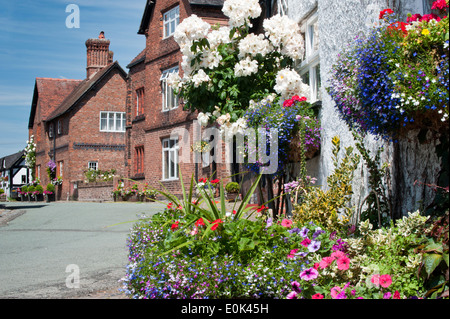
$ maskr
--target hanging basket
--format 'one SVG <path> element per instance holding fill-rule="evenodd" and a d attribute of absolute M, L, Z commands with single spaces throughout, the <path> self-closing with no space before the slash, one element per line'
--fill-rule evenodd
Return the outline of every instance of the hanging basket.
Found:
<path fill-rule="evenodd" d="M 302 144 L 300 140 L 300 135 L 296 135 L 291 141 L 290 143 L 288 156 L 289 162 L 300 162 L 301 160 L 301 156 Z M 306 145 L 305 159 L 308 160 L 314 157 L 318 151 L 319 151 L 320 147 L 315 147 L 311 145 L 307 146 Z"/>

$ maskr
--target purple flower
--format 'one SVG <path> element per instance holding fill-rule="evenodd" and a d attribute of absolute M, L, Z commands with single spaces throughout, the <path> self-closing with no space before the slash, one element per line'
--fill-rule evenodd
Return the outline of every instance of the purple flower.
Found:
<path fill-rule="evenodd" d="M 308 231 L 309 233 L 309 229 L 305 227 L 303 227 L 300 232 L 300 235 L 303 237 L 307 237 Z"/>
<path fill-rule="evenodd" d="M 308 248 L 307 246 L 309 252 L 313 252 L 317 251 L 320 247 L 322 242 L 313 240 L 308 246 Z"/>
<path fill-rule="evenodd" d="M 323 229 L 317 228 L 314 233 L 312 237 L 312 239 L 318 238 L 317 237 L 321 234 L 326 232 L 322 230 Z"/>
<path fill-rule="evenodd" d="M 270 227 L 272 225 L 273 221 L 273 219 L 272 218 L 268 218 L 267 221 L 266 227 Z"/>
<path fill-rule="evenodd" d="M 300 293 L 301 292 L 300 283 L 296 282 L 298 281 L 293 281 L 291 284 L 293 289 L 296 293 Z"/>
<path fill-rule="evenodd" d="M 313 268 L 309 268 L 300 273 L 300 278 L 307 281 L 312 280 L 318 277 L 318 272 L 317 270 Z"/>
<path fill-rule="evenodd" d="M 298 299 L 297 297 L 297 293 L 294 291 L 290 292 L 287 296 L 287 299 Z"/>

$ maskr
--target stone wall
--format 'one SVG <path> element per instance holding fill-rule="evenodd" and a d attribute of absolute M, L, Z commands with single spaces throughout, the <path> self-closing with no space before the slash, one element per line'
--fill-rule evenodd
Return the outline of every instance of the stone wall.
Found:
<path fill-rule="evenodd" d="M 354 146 L 354 139 L 346 124 L 339 117 L 335 109 L 334 103 L 326 92 L 331 69 L 336 60 L 339 53 L 358 35 L 366 33 L 378 20 L 378 15 L 381 10 L 389 7 L 401 12 L 403 18 L 408 13 L 421 13 L 421 1 L 351 0 L 310 0 L 304 1 L 288 0 L 288 16 L 300 23 L 313 12 L 317 11 L 319 28 L 319 47 L 322 106 L 320 113 L 320 119 L 323 126 L 320 157 L 308 166 L 309 174 L 318 178 L 317 184 L 326 186 L 326 179 L 333 171 L 331 139 L 337 134 L 341 140 L 341 150 L 349 146 Z M 416 180 L 431 184 L 436 183 L 439 177 L 441 163 L 435 152 L 437 142 L 431 142 L 427 144 L 420 144 L 417 138 L 418 132 L 410 132 L 408 137 L 396 143 L 388 143 L 369 135 L 365 140 L 365 146 L 374 156 L 379 147 L 385 148 L 380 161 L 389 165 L 391 195 L 396 216 L 406 215 L 410 211 L 414 211 L 422 205 L 426 206 L 434 200 L 434 193 L 431 188 L 419 183 L 415 183 Z M 351 205 L 358 207 L 370 191 L 368 184 L 368 172 L 361 158 L 361 162 L 355 173 L 353 187 L 354 194 Z"/>
<path fill-rule="evenodd" d="M 113 199 L 112 193 L 114 184 L 111 180 L 110 182 L 106 182 L 84 183 L 80 182 L 77 187 L 78 193 L 78 201 L 112 201 Z"/>

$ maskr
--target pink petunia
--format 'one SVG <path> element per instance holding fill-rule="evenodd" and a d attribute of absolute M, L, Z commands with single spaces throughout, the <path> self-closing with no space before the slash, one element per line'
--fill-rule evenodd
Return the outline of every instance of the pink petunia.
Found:
<path fill-rule="evenodd" d="M 287 219 L 283 219 L 282 223 L 280 224 L 284 227 L 289 228 L 291 227 L 293 223 L 292 221 Z"/>
<path fill-rule="evenodd" d="M 303 247 L 308 247 L 308 246 L 311 242 L 311 240 L 307 238 L 305 238 L 301 243 L 301 245 L 305 246 Z"/>
<path fill-rule="evenodd" d="M 323 269 L 324 269 L 331 265 L 334 260 L 334 258 L 332 257 L 324 257 L 320 263 L 319 262 L 319 266 Z"/>
<path fill-rule="evenodd" d="M 332 299 L 344 299 L 346 298 L 345 294 L 345 290 L 344 290 L 337 286 L 336 286 L 332 288 L 330 292 L 331 294 Z"/>
<path fill-rule="evenodd" d="M 432 5 L 431 9 L 438 9 L 442 10 L 448 7 L 449 7 L 449 6 L 446 1 L 447 0 L 436 0 Z"/>
<path fill-rule="evenodd" d="M 290 292 L 287 296 L 287 299 L 298 299 L 297 297 L 297 293 L 294 291 Z"/>
<path fill-rule="evenodd" d="M 345 257 L 338 258 L 337 261 L 338 269 L 341 270 L 347 270 L 349 267 L 350 263 L 350 259 L 348 257 L 344 256 Z"/>
<path fill-rule="evenodd" d="M 292 250 L 291 250 L 287 257 L 287 258 L 291 259 L 295 257 L 295 255 L 298 251 L 298 249 L 294 249 Z"/>
<path fill-rule="evenodd" d="M 309 268 L 300 273 L 300 278 L 307 281 L 312 280 L 318 277 L 318 272 L 317 270 L 313 268 Z"/>
<path fill-rule="evenodd" d="M 381 275 L 379 279 L 380 284 L 383 288 L 387 288 L 388 287 L 392 284 L 392 280 L 390 275 L 386 274 L 385 275 Z"/>
<path fill-rule="evenodd" d="M 322 294 L 318 293 L 315 294 L 311 296 L 313 297 L 310 298 L 315 299 L 324 299 L 324 296 Z"/>
<path fill-rule="evenodd" d="M 333 252 L 331 255 L 331 257 L 335 258 L 336 259 L 343 258 L 341 257 L 346 257 L 346 254 L 343 252 L 338 250 L 338 251 Z"/>
<path fill-rule="evenodd" d="M 378 287 L 380 284 L 380 275 L 378 274 L 374 274 L 371 278 L 371 282 L 376 286 Z"/>

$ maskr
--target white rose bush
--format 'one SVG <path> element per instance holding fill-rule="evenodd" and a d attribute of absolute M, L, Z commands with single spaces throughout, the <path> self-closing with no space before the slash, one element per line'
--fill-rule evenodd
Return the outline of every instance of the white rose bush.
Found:
<path fill-rule="evenodd" d="M 285 99 L 295 94 L 308 97 L 309 88 L 301 80 L 300 76 L 291 69 L 294 60 L 302 57 L 304 53 L 304 42 L 297 23 L 284 16 L 277 15 L 263 22 L 264 33 L 258 35 L 249 32 L 252 25 L 251 21 L 261 15 L 262 10 L 257 0 L 244 1 L 228 0 L 224 2 L 223 12 L 229 19 L 229 26 L 212 26 L 194 14 L 182 21 L 175 31 L 174 38 L 179 45 L 183 55 L 182 65 L 183 77 L 175 74 L 169 78 L 169 84 L 184 101 L 186 110 L 198 111 L 203 126 L 216 122 L 229 128 L 234 134 L 247 127 L 242 119 L 251 101 L 258 101 L 275 92 L 278 102 L 280 98 Z"/>

